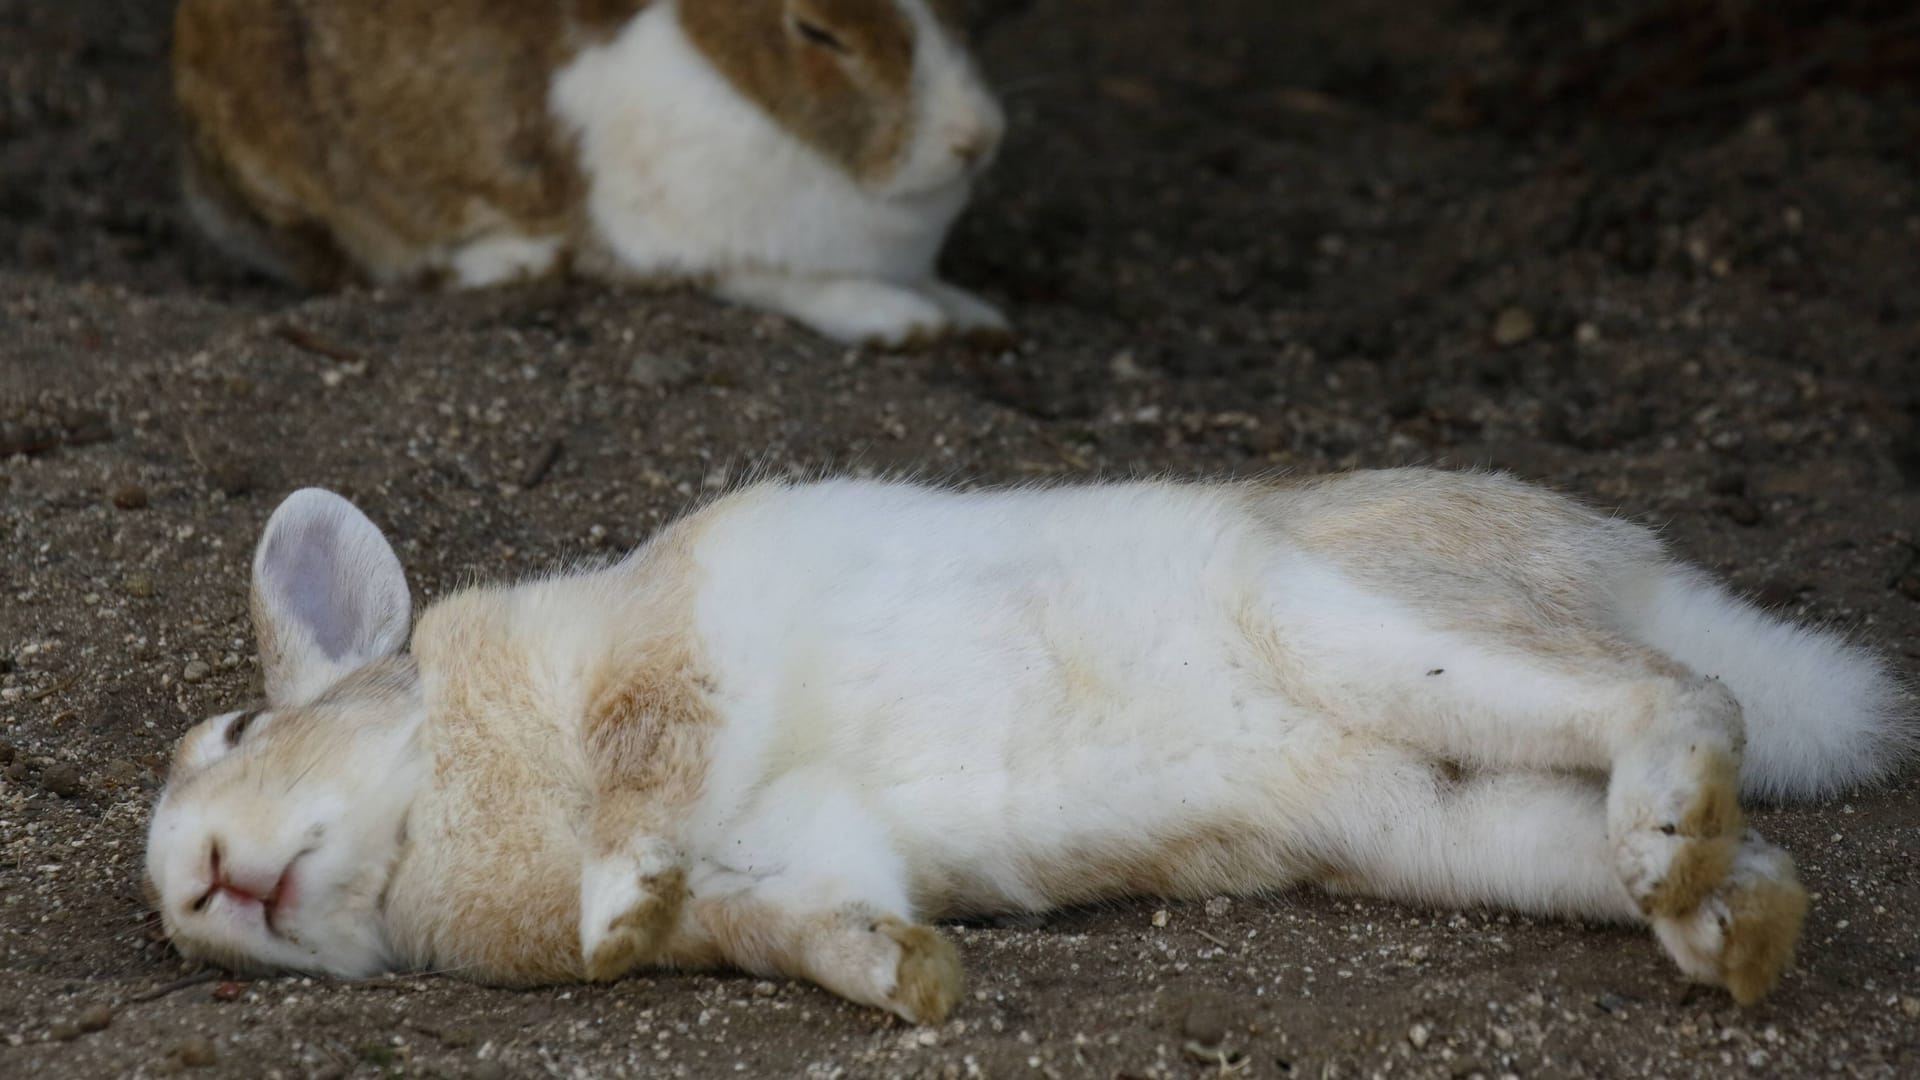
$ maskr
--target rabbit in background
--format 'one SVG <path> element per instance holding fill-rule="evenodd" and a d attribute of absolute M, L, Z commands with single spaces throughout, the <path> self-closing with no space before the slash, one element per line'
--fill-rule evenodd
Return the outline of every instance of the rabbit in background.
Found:
<path fill-rule="evenodd" d="M 731 300 L 781 313 L 841 342 L 902 346 L 948 333 L 1004 335 L 1008 323 L 991 305 L 940 280 L 934 266 L 945 236 L 998 147 L 1005 120 L 964 43 L 974 12 L 965 0 L 180 0 L 175 22 L 172 73 L 186 135 L 185 191 L 192 215 L 219 246 L 265 271 L 314 288 L 444 281 L 467 288 L 570 271 L 605 279 L 694 281 Z"/>
<path fill-rule="evenodd" d="M 919 1024 L 940 1021 L 956 1003 L 962 972 L 937 920 L 1125 897 L 1268 893 L 1300 884 L 1442 906 L 1476 906 L 1646 925 L 1683 973 L 1751 1003 L 1769 992 L 1789 963 L 1807 900 L 1789 856 L 1744 825 L 1739 800 L 1821 797 L 1887 774 L 1913 745 L 1910 704 L 1872 653 L 1765 615 L 1668 555 L 1650 531 L 1502 475 L 1409 469 L 1247 484 L 1151 482 L 964 492 L 890 481 L 766 482 L 717 498 L 609 567 L 457 592 L 427 607 L 410 636 L 410 594 L 393 549 L 360 510 L 324 490 L 296 491 L 272 514 L 253 560 L 252 606 L 268 695 L 264 706 L 209 718 L 183 735 L 151 822 L 147 868 L 167 930 L 181 952 L 233 967 L 358 975 L 433 968 L 509 985 L 617 977 L 641 967 L 732 967 L 801 978 Z"/>

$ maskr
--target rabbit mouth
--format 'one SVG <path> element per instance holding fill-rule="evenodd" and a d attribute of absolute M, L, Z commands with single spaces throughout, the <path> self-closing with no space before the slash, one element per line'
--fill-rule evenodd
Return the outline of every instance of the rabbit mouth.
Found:
<path fill-rule="evenodd" d="M 189 906 L 193 912 L 207 910 L 217 898 L 226 906 L 243 912 L 257 907 L 261 915 L 261 924 L 270 937 L 292 940 L 284 928 L 284 922 L 296 900 L 295 865 L 313 849 L 302 850 L 286 863 L 270 882 L 260 875 L 242 879 L 222 869 L 219 849 L 216 844 L 210 855 L 208 888 Z"/>

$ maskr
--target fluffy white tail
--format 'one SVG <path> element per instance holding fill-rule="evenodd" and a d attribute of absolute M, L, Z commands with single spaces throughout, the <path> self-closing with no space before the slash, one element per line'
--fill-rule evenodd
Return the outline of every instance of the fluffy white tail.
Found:
<path fill-rule="evenodd" d="M 1737 598 L 1702 574 L 1675 568 L 1665 575 L 1631 628 L 1636 637 L 1703 674 L 1723 679 L 1743 707 L 1748 737 L 1742 781 L 1743 794 L 1763 800 L 1825 796 L 1887 775 L 1918 745 L 1909 696 L 1879 657 L 1828 632 L 1791 625 Z"/>

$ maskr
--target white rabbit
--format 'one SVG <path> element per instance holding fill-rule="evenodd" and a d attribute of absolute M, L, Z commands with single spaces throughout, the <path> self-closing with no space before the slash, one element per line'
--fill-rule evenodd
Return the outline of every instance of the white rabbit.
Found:
<path fill-rule="evenodd" d="M 1142 483 L 965 493 L 892 482 L 765 483 L 719 498 L 608 568 L 455 593 L 426 609 L 405 652 L 410 606 L 401 567 L 377 528 L 338 495 L 297 491 L 269 520 L 254 561 L 253 608 L 268 694 L 265 708 L 213 717 L 185 734 L 151 825 L 148 865 L 166 927 L 181 951 L 229 965 L 354 975 L 431 967 L 504 983 L 613 978 L 640 966 L 733 966 L 803 978 L 916 1022 L 938 1021 L 957 1000 L 958 959 L 930 922 L 971 913 L 1035 910 L 1117 896 L 1264 892 L 1299 883 L 1410 900 L 1647 923 L 1685 973 L 1753 1002 L 1787 965 L 1806 901 L 1788 855 L 1745 828 L 1736 796 L 1821 796 L 1886 773 L 1911 743 L 1901 691 L 1869 653 L 1765 616 L 1667 555 L 1648 531 L 1503 476 L 1404 469 L 1297 481 L 1216 484 Z"/>
<path fill-rule="evenodd" d="M 186 183 L 189 206 L 210 236 L 243 259 L 312 287 L 439 280 L 474 287 L 569 270 L 603 278 L 698 280 L 725 297 L 784 313 L 838 340 L 898 345 L 949 332 L 1005 332 L 1006 320 L 988 304 L 938 280 L 934 264 L 945 235 L 999 144 L 1004 116 L 967 52 L 957 0 L 181 0 L 176 15 L 172 72 L 187 136 Z"/>

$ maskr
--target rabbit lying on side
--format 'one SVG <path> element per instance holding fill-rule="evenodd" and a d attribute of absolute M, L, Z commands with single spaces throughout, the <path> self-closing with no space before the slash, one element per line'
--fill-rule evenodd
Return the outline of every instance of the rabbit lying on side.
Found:
<path fill-rule="evenodd" d="M 1005 332 L 1005 319 L 988 304 L 939 280 L 933 267 L 945 235 L 998 146 L 1004 117 L 964 46 L 961 0 L 181 0 L 176 15 L 172 71 L 187 135 L 188 206 L 215 241 L 263 269 L 314 287 L 442 280 L 473 287 L 568 269 L 598 277 L 699 280 L 724 297 L 783 313 L 837 340 L 896 345 L 948 332 Z"/>
<path fill-rule="evenodd" d="M 503 984 L 614 978 L 641 966 L 719 966 L 800 977 L 917 1022 L 939 1021 L 957 1000 L 957 956 L 930 922 L 971 913 L 1044 909 L 1110 897 L 1262 892 L 1299 883 L 1441 905 L 1474 905 L 1647 924 L 1684 972 L 1749 1002 L 1767 994 L 1790 959 L 1806 901 L 1789 856 L 1744 826 L 1737 796 L 1822 796 L 1886 773 L 1910 738 L 1896 684 L 1869 653 L 1765 616 L 1667 555 L 1648 531 L 1499 475 L 1398 470 L 1278 483 L 1144 483 L 964 493 L 890 482 L 763 483 L 716 500 L 608 568 L 456 593 L 429 606 L 409 639 L 410 595 L 394 551 L 358 509 L 321 489 L 293 493 L 270 518 L 254 559 L 252 603 L 268 702 L 206 720 L 183 736 L 151 825 L 148 866 L 165 924 L 181 952 L 227 965 L 363 976 L 398 969 L 444 969 Z"/>

